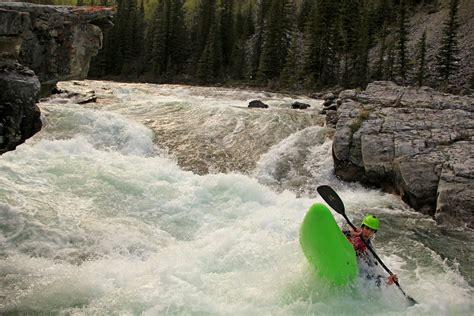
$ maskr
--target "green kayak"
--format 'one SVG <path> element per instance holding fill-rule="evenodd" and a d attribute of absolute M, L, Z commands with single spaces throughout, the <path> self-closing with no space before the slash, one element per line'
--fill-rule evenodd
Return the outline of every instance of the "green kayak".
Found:
<path fill-rule="evenodd" d="M 318 275 L 323 278 L 336 285 L 344 285 L 350 283 L 358 274 L 356 254 L 353 247 L 341 231 L 332 214 L 324 204 L 318 203 L 311 206 L 304 219 L 300 229 L 300 244 L 305 255 L 310 263 L 315 269 Z"/>

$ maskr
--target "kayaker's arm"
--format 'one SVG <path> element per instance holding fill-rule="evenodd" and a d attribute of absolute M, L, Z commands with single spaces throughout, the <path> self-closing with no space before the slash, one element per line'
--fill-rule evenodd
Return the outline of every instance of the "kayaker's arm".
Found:
<path fill-rule="evenodd" d="M 359 228 L 354 229 L 346 225 L 345 226 L 341 228 L 341 230 L 345 236 L 349 238 L 354 237 L 359 237 L 361 234 L 361 232 Z"/>
<path fill-rule="evenodd" d="M 386 282 L 389 286 L 390 285 L 394 284 L 398 282 L 398 276 L 396 274 L 392 274 L 387 277 Z"/>

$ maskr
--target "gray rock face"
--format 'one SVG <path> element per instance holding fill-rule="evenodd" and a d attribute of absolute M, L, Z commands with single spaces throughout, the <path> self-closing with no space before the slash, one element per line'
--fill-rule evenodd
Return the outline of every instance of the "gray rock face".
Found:
<path fill-rule="evenodd" d="M 33 72 L 29 69 L 17 63 L 0 60 L 0 143 L 0 154 L 15 148 L 17 144 L 21 143 L 41 129 L 40 113 L 36 104 L 37 98 L 40 88 L 40 82 Z"/>
<path fill-rule="evenodd" d="M 84 7 L 47 6 L 25 3 L 8 2 L 0 4 L 0 12 L 3 22 L 5 16 L 10 18 L 4 23 L 0 23 L 0 38 L 13 35 L 18 37 L 21 42 L 19 53 L 19 63 L 33 70 L 39 78 L 43 88 L 51 89 L 59 80 L 78 79 L 85 78 L 89 69 L 89 64 L 92 57 L 96 55 L 102 44 L 102 33 L 99 27 L 92 22 L 99 21 L 112 16 L 112 10 L 101 8 L 96 10 Z M 16 13 L 20 16 L 15 18 L 10 17 Z"/>
<path fill-rule="evenodd" d="M 26 3 L 8 2 L 0 2 L 0 154 L 12 149 L 41 129 L 39 110 L 35 105 L 40 92 L 44 95 L 48 95 L 59 80 L 82 79 L 86 77 L 92 56 L 96 55 L 102 44 L 102 33 L 98 25 L 105 25 L 112 15 L 111 9 L 84 7 L 45 6 Z"/>
<path fill-rule="evenodd" d="M 341 104 L 338 108 L 338 118 L 333 146 L 336 174 L 344 180 L 361 182 L 380 186 L 386 189 L 398 192 L 406 202 L 416 209 L 435 216 L 441 223 L 462 223 L 474 229 L 474 98 L 444 94 L 426 87 L 418 88 L 410 88 L 398 86 L 390 82 L 373 82 L 364 92 L 347 91 L 340 94 Z"/>
<path fill-rule="evenodd" d="M 0 58 L 8 58 L 17 59 L 21 46 L 22 40 L 21 36 L 23 32 L 23 30 L 27 29 L 29 22 L 29 14 L 0 8 Z"/>

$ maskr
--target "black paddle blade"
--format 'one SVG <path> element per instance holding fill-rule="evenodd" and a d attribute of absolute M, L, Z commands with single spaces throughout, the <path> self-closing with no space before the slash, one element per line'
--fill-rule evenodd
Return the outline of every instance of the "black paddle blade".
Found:
<path fill-rule="evenodd" d="M 413 298 L 405 293 L 398 282 L 395 282 L 395 283 L 407 300 L 407 301 L 410 307 L 414 305 L 419 303 Z M 392 274 L 391 272 L 388 273 Z"/>
<path fill-rule="evenodd" d="M 409 306 L 413 306 L 414 305 L 419 303 L 416 301 L 416 300 L 409 296 L 406 296 Z"/>
<path fill-rule="evenodd" d="M 343 203 L 341 199 L 337 194 L 330 186 L 327 185 L 317 186 L 317 190 L 320 195 L 326 202 L 332 208 L 338 213 L 342 215 L 345 215 L 345 208 Z"/>

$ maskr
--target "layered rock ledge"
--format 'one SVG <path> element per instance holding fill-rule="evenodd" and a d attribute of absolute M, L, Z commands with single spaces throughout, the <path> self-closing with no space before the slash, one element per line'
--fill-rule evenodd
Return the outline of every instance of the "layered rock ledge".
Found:
<path fill-rule="evenodd" d="M 336 175 L 347 181 L 359 181 L 366 184 L 379 186 L 387 190 L 397 192 L 410 205 L 417 210 L 432 215 L 441 223 L 474 228 L 474 97 L 458 96 L 442 93 L 427 87 L 415 88 L 398 86 L 391 82 L 375 82 L 368 85 L 365 91 L 346 90 L 340 93 L 338 102 L 336 131 L 333 146 L 333 153 Z"/>
<path fill-rule="evenodd" d="M 0 154 L 12 149 L 40 130 L 41 125 L 39 109 L 35 106 L 40 93 L 47 96 L 59 80 L 82 79 L 86 77 L 88 71 L 91 58 L 96 55 L 102 44 L 102 33 L 101 28 L 111 25 L 112 9 L 103 7 L 84 7 L 50 6 L 13 2 L 0 2 Z"/>

